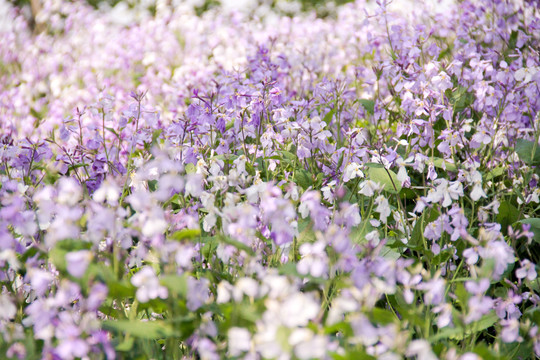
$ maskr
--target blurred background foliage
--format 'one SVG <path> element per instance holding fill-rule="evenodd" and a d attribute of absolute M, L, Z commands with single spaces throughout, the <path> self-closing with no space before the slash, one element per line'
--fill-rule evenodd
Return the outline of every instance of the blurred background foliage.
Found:
<path fill-rule="evenodd" d="M 323 0 L 249 0 L 247 1 L 239 1 L 239 3 L 245 4 L 249 3 L 250 8 L 265 5 L 277 12 L 283 15 L 287 15 L 291 16 L 299 12 L 315 12 L 317 16 L 322 18 L 335 15 L 335 9 L 339 6 L 355 0 L 335 0 L 331 1 Z M 130 7 L 145 7 L 151 14 L 155 14 L 159 0 L 77 0 L 84 1 L 95 8 L 111 8 L 121 3 L 125 3 Z M 192 4 L 197 14 L 201 15 L 207 11 L 214 8 L 218 8 L 225 3 L 233 3 L 237 0 L 165 0 L 168 5 L 172 7 L 182 2 Z M 39 9 L 41 0 L 11 0 L 10 2 L 16 6 L 22 8 L 29 8 L 33 14 Z"/>

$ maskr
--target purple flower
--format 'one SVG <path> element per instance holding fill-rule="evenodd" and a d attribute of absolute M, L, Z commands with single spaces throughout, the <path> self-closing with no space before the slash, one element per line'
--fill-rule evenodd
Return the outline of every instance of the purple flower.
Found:
<path fill-rule="evenodd" d="M 473 295 L 468 302 L 468 313 L 465 319 L 465 323 L 470 323 L 474 321 L 480 320 L 482 316 L 490 312 L 493 306 L 494 302 L 490 297 L 484 296 L 485 292 L 489 289 L 490 285 L 490 280 L 486 278 L 481 278 L 478 282 L 474 281 L 469 281 L 465 282 L 465 287 L 467 291 Z"/>
<path fill-rule="evenodd" d="M 6 352 L 6 356 L 9 358 L 13 358 L 16 357 L 20 360 L 26 359 L 27 352 L 25 347 L 22 343 L 18 342 L 16 342 L 10 346 Z"/>
<path fill-rule="evenodd" d="M 479 253 L 482 258 L 486 259 L 494 259 L 495 265 L 492 276 L 494 280 L 499 280 L 505 271 L 508 265 L 515 262 L 513 249 L 505 242 L 500 240 L 495 241 L 489 241 L 486 246 L 479 249 Z M 495 236 L 499 233 L 494 231 L 493 236 Z M 492 236 L 492 235 L 487 234 L 487 236 Z"/>
<path fill-rule="evenodd" d="M 427 224 L 423 234 L 425 238 L 434 241 L 434 240 L 438 240 L 441 238 L 442 234 L 442 228 L 441 224 L 437 221 L 434 221 Z"/>
<path fill-rule="evenodd" d="M 323 231 L 327 228 L 330 215 L 330 210 L 321 203 L 321 194 L 317 191 L 306 191 L 302 196 L 300 200 L 301 203 L 298 210 L 302 217 L 305 218 L 309 215 L 313 221 L 315 230 L 323 230 Z"/>
<path fill-rule="evenodd" d="M 469 248 L 468 248 L 463 251 L 463 256 L 465 257 L 467 265 L 472 265 L 476 264 L 479 258 L 478 249 L 475 247 L 471 247 Z"/>
<path fill-rule="evenodd" d="M 532 281 L 536 279 L 537 275 L 534 264 L 529 261 L 530 260 L 524 259 L 526 260 L 521 261 L 521 266 L 520 268 L 516 270 L 516 276 L 518 279 L 522 279 L 526 278 L 530 281 Z"/>
<path fill-rule="evenodd" d="M 433 279 L 426 282 L 421 283 L 417 285 L 417 289 L 426 291 L 424 295 L 424 302 L 429 305 L 437 305 L 441 303 L 444 299 L 444 294 L 446 289 L 446 285 L 444 279 Z"/>
<path fill-rule="evenodd" d="M 451 305 L 447 303 L 444 303 L 432 309 L 434 313 L 438 313 L 439 315 L 437 318 L 437 327 L 440 329 L 450 325 L 452 322 L 452 309 L 453 309 L 452 305 Z"/>
<path fill-rule="evenodd" d="M 96 283 L 90 289 L 88 297 L 86 301 L 86 306 L 89 311 L 96 311 L 107 298 L 108 291 L 108 287 L 104 284 L 100 283 Z"/>
<path fill-rule="evenodd" d="M 201 307 L 209 298 L 209 280 L 205 278 L 197 279 L 189 276 L 188 281 L 187 307 L 190 311 L 194 311 Z"/>
<path fill-rule="evenodd" d="M 32 268 L 27 274 L 27 276 L 33 289 L 39 297 L 45 294 L 54 278 L 52 274 L 44 270 Z"/>
<path fill-rule="evenodd" d="M 88 266 L 90 262 L 93 257 L 91 252 L 88 250 L 79 250 L 81 251 L 70 252 L 66 255 L 67 269 L 70 274 L 71 275 L 78 278 L 82 277 L 85 273 Z"/>
<path fill-rule="evenodd" d="M 465 287 L 471 294 L 476 295 L 482 295 L 488 290 L 490 286 L 490 282 L 489 279 L 483 278 L 477 282 L 473 281 L 469 281 L 465 282 Z"/>
<path fill-rule="evenodd" d="M 61 316 L 61 322 L 57 325 L 56 332 L 56 338 L 61 339 L 59 344 L 56 348 L 56 353 L 63 359 L 68 359 L 81 358 L 86 356 L 90 349 L 90 348 L 86 341 L 80 338 L 81 331 L 75 324 L 70 321 L 74 320 L 66 316 Z M 67 313 L 63 313 L 60 315 L 67 314 Z"/>
<path fill-rule="evenodd" d="M 517 341 L 519 341 L 520 338 L 519 333 L 519 321 L 515 319 L 511 319 L 507 320 L 502 320 L 501 323 L 502 327 L 501 334 L 501 338 L 503 342 L 509 343 Z"/>

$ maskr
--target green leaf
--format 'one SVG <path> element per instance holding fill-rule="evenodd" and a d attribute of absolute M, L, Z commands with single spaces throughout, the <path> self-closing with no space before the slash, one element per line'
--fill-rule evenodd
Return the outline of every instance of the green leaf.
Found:
<path fill-rule="evenodd" d="M 212 159 L 215 159 L 225 161 L 233 161 L 237 159 L 238 157 L 237 155 L 233 154 L 220 154 L 212 157 Z"/>
<path fill-rule="evenodd" d="M 290 276 L 302 278 L 304 276 L 299 275 L 298 270 L 297 272 L 296 264 L 292 262 L 289 262 L 284 264 L 279 267 L 278 271 L 280 275 Z"/>
<path fill-rule="evenodd" d="M 155 145 L 157 141 L 157 140 L 161 135 L 163 131 L 163 129 L 156 129 L 152 134 L 152 145 Z"/>
<path fill-rule="evenodd" d="M 483 359 L 499 359 L 498 354 L 491 350 L 489 346 L 488 347 L 485 343 L 481 343 L 479 344 L 473 348 L 473 352 L 478 355 Z M 512 359 L 507 359 L 510 360 L 515 358 L 510 358 Z"/>
<path fill-rule="evenodd" d="M 533 322 L 537 325 L 540 325 L 540 309 L 539 309 L 535 307 L 531 307 L 525 311 L 525 314 L 529 317 L 530 317 Z"/>
<path fill-rule="evenodd" d="M 374 114 L 374 109 L 375 103 L 373 100 L 363 99 L 359 99 L 360 104 L 364 107 L 367 112 L 372 115 Z"/>
<path fill-rule="evenodd" d="M 148 187 L 150 191 L 151 192 L 155 192 L 157 188 L 158 181 L 156 180 L 149 180 L 148 183 Z"/>
<path fill-rule="evenodd" d="M 217 242 L 221 242 L 232 246 L 238 249 L 238 250 L 242 250 L 252 256 L 256 254 L 251 247 L 237 240 L 231 238 L 227 236 L 220 234 L 213 237 L 205 237 L 201 238 L 201 241 L 210 247 L 217 246 Z"/>
<path fill-rule="evenodd" d="M 195 173 L 196 171 L 196 167 L 193 163 L 189 163 L 185 165 L 185 170 L 187 174 Z"/>
<path fill-rule="evenodd" d="M 118 320 L 114 321 L 110 320 L 105 320 L 102 324 L 103 329 L 124 334 L 130 334 L 135 337 L 143 339 L 149 339 L 153 340 L 166 338 L 175 336 L 175 332 L 171 326 L 163 321 L 158 320 L 152 321 L 126 320 Z"/>
<path fill-rule="evenodd" d="M 455 304 L 459 304 L 461 307 L 465 307 L 468 301 L 469 295 L 467 291 L 464 286 L 464 283 L 460 282 L 455 285 L 454 293 L 457 298 L 457 303 Z"/>
<path fill-rule="evenodd" d="M 221 235 L 222 236 L 219 236 L 220 241 L 221 241 L 229 245 L 231 245 L 240 250 L 242 250 L 252 256 L 255 254 L 252 248 L 249 246 L 237 240 L 231 238 L 227 236 Z"/>
<path fill-rule="evenodd" d="M 87 270 L 83 279 L 87 281 L 84 281 L 87 283 L 94 280 L 98 280 L 104 283 L 108 284 L 116 280 L 115 275 L 111 267 L 103 263 L 99 262 L 93 262 L 88 265 Z"/>
<path fill-rule="evenodd" d="M 75 164 L 71 164 L 67 167 L 70 169 L 75 169 L 83 167 L 86 167 L 90 165 L 91 164 L 85 163 L 79 163 Z"/>
<path fill-rule="evenodd" d="M 376 358 L 368 354 L 363 350 L 359 349 L 354 349 L 348 351 L 343 354 L 331 353 L 331 355 L 332 359 L 337 360 L 358 360 L 356 359 L 369 360 L 374 359 Z"/>
<path fill-rule="evenodd" d="M 515 150 L 521 160 L 525 163 L 529 165 L 533 165 L 540 164 L 540 151 L 538 151 L 538 145 L 535 150 L 535 142 L 523 139 L 517 139 L 516 141 Z"/>
<path fill-rule="evenodd" d="M 370 318 L 374 323 L 382 325 L 387 325 L 396 321 L 397 319 L 393 312 L 389 310 L 375 307 L 370 313 Z"/>
<path fill-rule="evenodd" d="M 492 326 L 497 322 L 499 318 L 494 312 L 489 314 L 482 317 L 481 319 L 470 324 L 465 328 L 459 326 L 452 328 L 447 327 L 437 332 L 438 333 L 429 338 L 429 341 L 433 343 L 441 340 L 446 339 L 462 340 L 474 334 L 482 331 L 487 329 Z"/>
<path fill-rule="evenodd" d="M 340 333 L 346 336 L 353 336 L 354 332 L 349 321 L 343 321 L 325 327 L 324 330 L 325 333 L 328 334 Z"/>
<path fill-rule="evenodd" d="M 133 297 L 135 294 L 135 288 L 130 282 L 126 280 L 118 281 L 107 282 L 107 287 L 108 285 L 109 291 L 108 296 L 115 299 Z"/>
<path fill-rule="evenodd" d="M 499 207 L 499 213 L 496 218 L 497 222 L 501 225 L 501 229 L 504 234 L 506 234 L 509 225 L 513 224 L 517 221 L 519 217 L 519 210 L 508 201 L 503 201 Z"/>
<path fill-rule="evenodd" d="M 457 167 L 456 165 L 441 158 L 436 157 L 434 158 L 433 159 L 433 165 L 438 168 L 448 171 L 454 172 L 457 171 Z"/>
<path fill-rule="evenodd" d="M 134 339 L 133 337 L 129 337 L 115 347 L 117 351 L 125 352 L 130 351 L 133 347 L 134 343 Z"/>
<path fill-rule="evenodd" d="M 187 281 L 187 277 L 185 274 L 180 276 L 178 275 L 166 275 L 161 277 L 160 280 L 161 284 L 168 288 L 171 293 L 175 294 L 179 297 L 186 297 L 188 289 Z"/>
<path fill-rule="evenodd" d="M 504 174 L 505 173 L 505 169 L 503 167 L 499 166 L 500 167 L 497 167 L 488 172 L 485 176 L 485 180 L 488 181 L 498 177 Z"/>
<path fill-rule="evenodd" d="M 393 171 L 389 169 L 385 169 L 384 165 L 373 163 L 369 163 L 365 165 L 368 167 L 368 171 L 367 171 L 369 179 L 380 184 L 385 187 L 382 189 L 390 193 L 396 194 L 400 192 L 402 188 L 401 183 L 397 178 L 397 175 Z"/>
<path fill-rule="evenodd" d="M 305 190 L 313 184 L 311 176 L 309 172 L 303 169 L 296 169 L 294 173 L 294 175 L 293 179 L 296 183 L 297 184 Z"/>
<path fill-rule="evenodd" d="M 118 134 L 114 128 L 109 127 L 105 127 L 105 129 L 112 133 L 119 139 L 121 139 L 120 135 Z"/>
<path fill-rule="evenodd" d="M 518 32 L 519 31 L 513 30 L 510 35 L 508 42 L 508 46 L 509 50 L 513 50 L 516 48 L 518 37 Z"/>
<path fill-rule="evenodd" d="M 468 107 L 474 102 L 475 96 L 467 91 L 467 87 L 460 86 L 452 93 L 451 100 L 454 106 L 455 113 L 459 113 Z"/>
<path fill-rule="evenodd" d="M 364 219 L 358 226 L 351 229 L 350 235 L 350 239 L 351 239 L 353 243 L 358 244 L 365 243 L 366 241 L 365 236 L 374 229 L 369 220 L 370 219 Z"/>
<path fill-rule="evenodd" d="M 399 253 L 386 245 L 382 247 L 379 254 L 380 256 L 386 259 L 395 260 L 399 259 L 401 257 L 400 253 Z"/>
<path fill-rule="evenodd" d="M 506 359 L 531 359 L 531 354 L 534 354 L 533 343 L 531 342 L 515 342 L 513 343 L 505 343 L 501 344 L 501 352 L 506 355 Z M 488 358 L 487 356 L 483 359 Z"/>
<path fill-rule="evenodd" d="M 294 154 L 290 152 L 285 150 L 280 150 L 282 151 L 277 151 L 282 155 L 281 160 L 283 160 L 290 163 L 294 163 L 297 159 L 297 156 Z"/>
<path fill-rule="evenodd" d="M 463 338 L 464 336 L 465 330 L 461 327 L 455 327 L 453 328 L 449 327 L 445 327 L 437 332 L 437 333 L 429 338 L 430 343 L 435 343 L 441 341 L 439 340 L 448 339 L 452 339 Z"/>
<path fill-rule="evenodd" d="M 302 244 L 303 243 L 312 243 L 316 241 L 316 236 L 314 231 L 309 227 L 300 232 L 297 238 L 298 246 Z"/>
<path fill-rule="evenodd" d="M 467 335 L 471 335 L 477 332 L 483 331 L 483 330 L 487 329 L 495 324 L 499 319 L 499 318 L 493 311 L 489 314 L 484 316 L 479 320 L 474 322 L 468 326 L 471 330 L 467 331 Z"/>
<path fill-rule="evenodd" d="M 175 232 L 168 237 L 173 240 L 181 241 L 185 239 L 191 240 L 196 238 L 201 234 L 201 230 L 197 228 L 186 228 Z"/>
<path fill-rule="evenodd" d="M 324 116 L 323 121 L 328 125 L 330 125 L 330 121 L 331 122 L 333 117 L 336 112 L 336 110 L 335 108 L 331 110 Z"/>

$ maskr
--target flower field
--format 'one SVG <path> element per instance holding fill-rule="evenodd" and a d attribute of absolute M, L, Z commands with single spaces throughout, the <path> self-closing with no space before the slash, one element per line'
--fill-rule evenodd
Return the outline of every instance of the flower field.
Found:
<path fill-rule="evenodd" d="M 0 27 L 0 359 L 253 359 L 416 359 L 420 360 L 529 359 L 540 357 L 540 266 L 540 7 L 536 1 L 514 0 L 415 1 L 359 1 L 330 8 L 321 18 L 289 1 L 250 1 L 238 9 L 224 4 L 203 10 L 185 2 L 159 0 L 151 10 L 125 5 L 94 7 L 83 1 L 46 0 L 37 14 L 30 16 L 30 5 L 3 5 L 6 16 Z"/>

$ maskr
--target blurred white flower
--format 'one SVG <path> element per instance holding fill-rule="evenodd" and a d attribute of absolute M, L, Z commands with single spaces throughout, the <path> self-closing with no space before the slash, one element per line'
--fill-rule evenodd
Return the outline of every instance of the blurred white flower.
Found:
<path fill-rule="evenodd" d="M 228 345 L 229 355 L 233 357 L 240 356 L 244 352 L 249 351 L 251 347 L 251 334 L 246 328 L 233 327 L 228 330 L 227 336 L 228 334 Z"/>
<path fill-rule="evenodd" d="M 143 266 L 131 279 L 131 283 L 137 288 L 136 295 L 137 299 L 142 303 L 148 302 L 149 300 L 154 299 L 159 297 L 163 299 L 167 298 L 168 294 L 167 288 L 161 286 L 155 272 L 153 268 L 149 266 Z"/>

